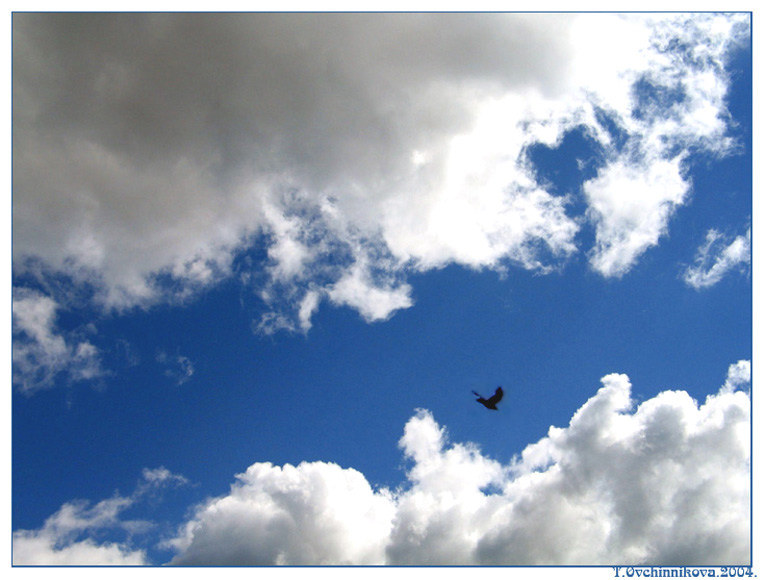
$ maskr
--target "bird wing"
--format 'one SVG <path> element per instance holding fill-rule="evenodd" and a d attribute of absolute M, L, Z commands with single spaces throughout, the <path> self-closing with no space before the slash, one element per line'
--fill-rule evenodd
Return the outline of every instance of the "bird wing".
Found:
<path fill-rule="evenodd" d="M 498 403 L 503 397 L 503 391 L 502 387 L 498 387 L 495 392 L 488 400 L 489 403 L 494 404 Z"/>

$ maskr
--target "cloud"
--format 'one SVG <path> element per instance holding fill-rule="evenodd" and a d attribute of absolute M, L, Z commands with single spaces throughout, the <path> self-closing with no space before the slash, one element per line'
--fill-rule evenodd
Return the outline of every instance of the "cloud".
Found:
<path fill-rule="evenodd" d="M 596 228 L 596 244 L 591 253 L 590 259 L 593 268 L 606 276 L 622 276 L 633 267 L 638 257 L 649 248 L 658 244 L 660 236 L 666 233 L 669 218 L 677 207 L 683 203 L 687 190 L 687 185 L 682 177 L 678 159 L 668 160 L 653 161 L 647 168 L 644 164 L 630 164 L 614 163 L 596 178 L 585 183 L 584 189 L 589 201 L 589 211 Z"/>
<path fill-rule="evenodd" d="M 375 282 L 364 264 L 357 264 L 332 286 L 328 292 L 329 299 L 336 304 L 352 306 L 357 309 L 366 320 L 371 322 L 388 318 L 394 311 L 403 308 L 408 308 L 413 303 L 410 297 L 411 287 L 407 284 L 402 284 L 396 287 L 394 282 Z"/>
<path fill-rule="evenodd" d="M 750 397 L 741 389 L 748 360 L 732 365 L 726 385 L 700 405 L 684 391 L 664 391 L 636 406 L 631 397 L 631 383 L 625 374 L 603 376 L 601 388 L 575 413 L 567 427 L 551 427 L 547 436 L 529 446 L 507 466 L 485 456 L 475 444 L 449 443 L 446 430 L 424 409 L 407 422 L 399 444 L 410 463 L 407 484 L 397 490 L 375 489 L 359 471 L 324 462 L 305 462 L 296 466 L 255 463 L 239 476 L 228 494 L 203 502 L 167 545 L 177 551 L 173 564 L 210 565 L 326 564 L 399 565 L 603 565 L 616 564 L 675 565 L 750 564 Z"/>
<path fill-rule="evenodd" d="M 192 362 L 188 357 L 181 355 L 169 355 L 163 351 L 159 351 L 154 359 L 160 364 L 165 367 L 164 374 L 175 384 L 179 386 L 189 381 L 192 377 L 194 373 L 194 366 Z"/>
<path fill-rule="evenodd" d="M 142 472 L 142 477 L 146 487 L 150 488 L 154 488 L 166 485 L 185 485 L 190 482 L 182 475 L 173 473 L 163 466 L 156 468 L 145 468 Z M 140 491 L 145 488 L 139 487 Z"/>
<path fill-rule="evenodd" d="M 749 562 L 749 399 L 742 393 L 711 397 L 701 407 L 683 391 L 666 391 L 638 406 L 632 413 L 629 378 L 615 374 L 602 378 L 603 387 L 574 416 L 566 429 L 551 428 L 547 438 L 526 449 L 515 469 L 519 475 L 505 488 L 505 495 L 515 499 L 506 524 L 491 532 L 478 547 L 483 557 L 506 559 L 525 558 L 544 563 L 644 563 L 668 565 Z"/>
<path fill-rule="evenodd" d="M 147 494 L 169 485 L 182 485 L 188 483 L 184 477 L 171 472 L 163 467 L 152 469 L 145 469 L 134 493 L 126 498 L 118 494 L 92 505 L 86 501 L 75 501 L 66 503 L 37 530 L 18 530 L 13 532 L 12 546 L 13 550 L 13 565 L 51 565 L 56 566 L 81 565 L 145 565 L 149 563 L 144 550 L 131 548 L 129 541 L 103 541 L 99 535 L 108 531 L 121 531 L 129 537 L 147 532 L 153 528 L 153 523 L 141 520 L 124 520 L 121 515 Z"/>
<path fill-rule="evenodd" d="M 751 362 L 747 360 L 740 360 L 737 363 L 730 365 L 727 378 L 725 383 L 721 388 L 720 394 L 731 393 L 737 390 L 749 390 L 751 385 Z"/>
<path fill-rule="evenodd" d="M 37 291 L 24 288 L 15 288 L 13 295 L 12 305 L 13 317 L 13 339 L 12 350 L 13 372 L 13 383 L 19 386 L 21 391 L 28 394 L 54 385 L 58 377 L 63 375 L 68 382 L 90 380 L 103 376 L 105 372 L 102 368 L 100 354 L 97 348 L 90 342 L 81 338 L 76 331 L 63 333 L 57 329 L 56 319 L 59 306 L 53 299 Z"/>
<path fill-rule="evenodd" d="M 505 271 L 510 265 L 542 273 L 561 267 L 575 252 L 587 251 L 593 268 L 605 276 L 623 276 L 667 231 L 671 214 L 688 199 L 688 150 L 724 155 L 733 147 L 726 108 L 726 54 L 748 40 L 748 17 L 737 15 L 309 14 L 15 14 L 13 20 L 14 79 L 13 204 L 14 269 L 22 274 L 33 262 L 95 290 L 94 299 L 107 309 L 186 299 L 237 272 L 236 257 L 255 247 L 265 248 L 265 262 L 252 266 L 260 275 L 258 293 L 270 311 L 255 325 L 265 332 L 284 329 L 307 331 L 322 302 L 354 308 L 368 321 L 383 320 L 413 303 L 407 275 L 452 264 Z M 571 130 L 585 130 L 597 152 L 597 175 L 581 185 L 588 210 L 578 215 L 571 197 L 555 194 L 539 181 L 527 154 L 534 144 L 556 147 Z M 589 222 L 596 230 L 596 247 L 582 248 L 576 234 Z"/>
<path fill-rule="evenodd" d="M 102 501 L 91 507 L 85 502 L 71 502 L 63 505 L 59 511 L 47 519 L 43 527 L 38 530 L 21 530 L 13 533 L 13 565 L 143 565 L 147 563 L 143 550 L 133 550 L 117 542 L 109 542 L 99 543 L 92 538 L 77 539 L 82 533 L 91 533 L 107 528 L 129 528 L 133 525 L 141 528 L 141 522 L 119 522 L 117 515 L 131 504 L 130 499 L 117 496 Z"/>
<path fill-rule="evenodd" d="M 118 544 L 104 543 L 98 544 L 92 538 L 70 543 L 61 548 L 57 546 L 58 539 L 49 535 L 47 529 L 39 532 L 31 532 L 27 531 L 15 532 L 13 536 L 13 566 L 91 566 L 131 566 L 147 564 L 145 553 L 139 550 L 131 551 Z"/>
<path fill-rule="evenodd" d="M 361 564 L 377 564 L 383 561 L 394 506 L 387 491 L 375 492 L 361 473 L 329 463 L 314 462 L 280 467 L 265 463 L 254 464 L 243 474 L 239 475 L 228 496 L 212 500 L 197 508 L 194 518 L 186 524 L 177 538 L 169 543 L 182 553 L 173 562 L 186 565 Z"/>
<path fill-rule="evenodd" d="M 729 272 L 739 269 L 748 269 L 751 259 L 751 228 L 749 228 L 745 235 L 740 235 L 731 241 L 715 229 L 709 230 L 706 235 L 706 241 L 698 250 L 693 265 L 686 268 L 683 275 L 684 282 L 695 289 L 702 289 L 710 287 L 716 284 Z"/>
<path fill-rule="evenodd" d="M 716 28 L 721 23 L 686 16 L 681 17 L 687 28 L 682 32 L 675 28 L 678 22 L 656 20 L 654 33 L 632 52 L 645 58 L 644 63 L 623 71 L 623 94 L 630 94 L 630 99 L 618 98 L 597 102 L 601 121 L 594 125 L 607 160 L 596 177 L 585 182 L 583 188 L 589 206 L 587 212 L 596 229 L 596 246 L 590 250 L 590 261 L 593 268 L 605 276 L 622 276 L 632 268 L 641 254 L 658 243 L 660 238 L 668 233 L 669 220 L 677 209 L 685 203 L 692 186 L 685 173 L 689 153 L 697 148 L 714 156 L 723 156 L 735 149 L 735 143 L 727 134 L 725 51 L 719 51 L 732 37 L 732 31 L 740 22 L 728 21 L 730 27 Z"/>
<path fill-rule="evenodd" d="M 684 391 L 664 391 L 636 406 L 627 375 L 605 375 L 600 389 L 576 411 L 567 427 L 550 427 L 547 436 L 529 445 L 506 466 L 484 454 L 476 444 L 450 442 L 446 431 L 427 410 L 419 410 L 407 423 L 399 443 L 408 464 L 407 482 L 398 489 L 376 488 L 359 471 L 320 461 L 281 466 L 256 462 L 238 477 L 228 493 L 196 505 L 171 538 L 158 541 L 157 547 L 174 551 L 173 565 L 748 565 L 750 561 L 750 362 L 743 360 L 730 366 L 725 384 L 700 405 Z M 124 514 L 140 500 L 161 489 L 189 484 L 185 478 L 162 467 L 144 470 L 134 493 L 124 498 L 118 494 L 95 504 L 78 500 L 63 505 L 39 530 L 18 530 L 13 533 L 13 564 L 148 564 L 145 552 L 132 546 L 132 537 L 149 534 L 155 527 L 150 521 L 125 519 Z M 125 541 L 104 540 L 106 531 L 127 534 Z"/>

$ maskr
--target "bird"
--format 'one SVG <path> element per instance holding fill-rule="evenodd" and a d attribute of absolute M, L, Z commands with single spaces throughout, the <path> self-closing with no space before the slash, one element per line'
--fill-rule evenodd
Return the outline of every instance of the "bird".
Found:
<path fill-rule="evenodd" d="M 502 398 L 504 393 L 502 387 L 498 387 L 493 395 L 487 399 L 484 399 L 481 395 L 474 391 L 471 392 L 478 397 L 477 402 L 483 404 L 487 409 L 494 410 L 498 410 L 496 405 Z"/>

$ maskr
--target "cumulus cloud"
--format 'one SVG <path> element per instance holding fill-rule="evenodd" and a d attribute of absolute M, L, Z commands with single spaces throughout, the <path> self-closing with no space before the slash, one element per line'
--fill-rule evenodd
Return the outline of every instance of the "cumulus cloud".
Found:
<path fill-rule="evenodd" d="M 450 442 L 447 432 L 427 410 L 420 410 L 407 422 L 399 444 L 408 463 L 407 482 L 397 489 L 376 488 L 359 471 L 320 461 L 281 466 L 256 462 L 238 477 L 228 493 L 197 505 L 173 537 L 160 541 L 159 548 L 175 550 L 174 565 L 746 565 L 750 564 L 750 362 L 743 360 L 730 366 L 725 384 L 700 405 L 684 391 L 664 391 L 636 406 L 627 375 L 611 374 L 602 378 L 602 387 L 574 414 L 567 427 L 550 427 L 548 434 L 505 465 L 485 455 L 476 444 Z M 124 498 L 118 494 L 100 502 L 73 501 L 62 506 L 40 529 L 13 532 L 13 558 L 16 565 L 148 564 L 145 552 L 132 546 L 130 538 L 153 530 L 151 521 L 126 519 L 125 512 L 149 494 L 169 486 L 188 485 L 187 479 L 162 467 L 144 470 L 134 493 Z M 104 540 L 104 531 L 126 533 L 126 541 Z"/>
<path fill-rule="evenodd" d="M 154 525 L 149 521 L 124 519 L 122 514 L 147 494 L 169 485 L 182 485 L 188 483 L 183 476 L 172 473 L 164 467 L 145 469 L 134 493 L 126 498 L 118 494 L 92 505 L 88 501 L 80 500 L 66 503 L 37 530 L 17 530 L 12 534 L 13 565 L 51 565 L 55 566 L 78 565 L 145 565 L 149 563 L 144 550 L 132 548 L 129 541 L 103 541 L 98 535 L 108 531 L 118 531 L 131 536 L 149 531 Z"/>
<path fill-rule="evenodd" d="M 13 342 L 12 346 L 13 382 L 24 392 L 28 394 L 54 385 L 57 377 L 64 376 L 68 382 L 94 379 L 104 374 L 99 351 L 92 343 L 75 333 L 63 333 L 57 328 L 56 319 L 59 306 L 53 299 L 37 291 L 24 288 L 14 289 L 12 304 L 13 322 Z"/>
<path fill-rule="evenodd" d="M 747 16 L 716 15 L 330 14 L 15 14 L 13 20 L 13 236 L 14 268 L 21 273 L 33 261 L 95 289 L 96 300 L 109 309 L 185 298 L 233 274 L 236 255 L 262 243 L 267 262 L 256 266 L 267 273 L 258 293 L 271 310 L 256 326 L 267 333 L 282 328 L 306 331 L 322 302 L 356 308 L 368 321 L 382 320 L 413 303 L 406 274 L 453 264 L 504 271 L 509 265 L 547 273 L 584 248 L 594 269 L 606 276 L 621 276 L 666 233 L 671 214 L 686 201 L 689 185 L 684 166 L 689 147 L 722 156 L 733 146 L 728 134 L 726 54 L 749 37 Z M 576 216 L 570 198 L 552 193 L 538 180 L 526 152 L 536 143 L 556 147 L 568 130 L 585 130 L 599 152 L 597 175 L 582 186 L 588 211 Z M 576 233 L 588 222 L 596 228 L 596 247 L 578 248 Z"/>
<path fill-rule="evenodd" d="M 229 495 L 211 500 L 197 509 L 195 515 L 169 544 L 181 552 L 173 563 L 192 565 L 262 565 L 285 564 L 297 565 L 360 564 L 378 564 L 384 561 L 385 548 L 394 511 L 394 505 L 388 491 L 375 491 L 360 472 L 333 464 L 315 462 L 281 467 L 265 463 L 254 464 L 243 474 L 239 475 Z"/>
<path fill-rule="evenodd" d="M 726 385 L 700 405 L 684 391 L 665 391 L 637 406 L 631 398 L 631 383 L 625 374 L 603 376 L 601 388 L 575 413 L 567 427 L 551 427 L 547 436 L 530 445 L 507 466 L 484 455 L 476 444 L 450 443 L 446 431 L 427 410 L 421 410 L 407 422 L 400 445 L 410 464 L 407 484 L 399 489 L 374 488 L 359 471 L 329 463 L 307 461 L 296 466 L 256 463 L 239 476 L 228 494 L 200 504 L 168 545 L 178 551 L 172 563 L 202 565 L 227 564 L 262 564 L 571 565 L 645 564 L 650 565 L 748 565 L 750 561 L 750 397 L 741 389 L 748 360 L 732 365 Z"/>
<path fill-rule="evenodd" d="M 729 272 L 742 269 L 747 270 L 751 260 L 751 228 L 749 228 L 745 235 L 740 235 L 731 240 L 713 228 L 707 232 L 705 243 L 698 249 L 694 263 L 686 268 L 683 275 L 684 281 L 690 286 L 697 289 L 702 289 L 710 287 L 716 284 Z"/>

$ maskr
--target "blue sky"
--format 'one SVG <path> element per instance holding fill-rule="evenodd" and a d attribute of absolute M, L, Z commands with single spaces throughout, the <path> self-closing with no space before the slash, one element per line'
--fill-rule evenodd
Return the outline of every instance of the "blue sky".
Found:
<path fill-rule="evenodd" d="M 749 15 L 676 14 L 74 15 L 16 14 L 13 19 L 13 280 L 12 527 L 15 564 L 390 564 L 656 565 L 750 563 L 750 367 L 752 356 L 752 76 Z M 506 393 L 497 413 L 475 404 L 471 389 L 487 396 L 500 384 Z"/>

